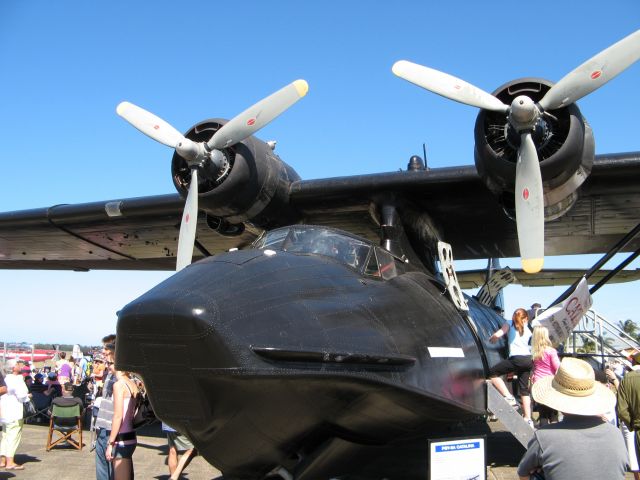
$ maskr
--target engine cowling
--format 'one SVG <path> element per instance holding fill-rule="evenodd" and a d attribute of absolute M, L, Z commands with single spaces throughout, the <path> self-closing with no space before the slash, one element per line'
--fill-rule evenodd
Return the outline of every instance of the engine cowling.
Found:
<path fill-rule="evenodd" d="M 296 172 L 276 155 L 268 144 L 252 136 L 222 151 L 224 158 L 219 169 L 209 159 L 198 167 L 199 197 L 199 208 L 207 213 L 211 224 L 216 224 L 219 229 L 219 221 L 232 226 L 248 222 L 263 228 L 270 228 L 294 222 L 298 215 L 289 203 L 289 185 L 300 178 Z M 186 198 L 191 177 L 190 168 L 185 159 L 175 152 L 172 161 L 172 176 L 174 184 L 180 195 Z M 222 119 L 211 119 L 199 123 L 190 129 L 184 136 L 199 143 L 208 140 L 228 121 Z"/>
<path fill-rule="evenodd" d="M 577 198 L 577 190 L 590 173 L 595 155 L 595 144 L 592 131 L 575 103 L 563 108 L 546 112 L 537 123 L 532 136 L 538 152 L 544 190 L 545 220 L 552 220 L 565 214 L 573 205 Z M 489 189 L 498 196 L 506 214 L 515 219 L 514 195 L 517 155 L 520 137 L 507 120 L 506 114 L 481 110 L 477 118 L 474 131 L 475 141 L 474 159 L 478 172 Z M 526 95 L 538 103 L 553 84 L 543 79 L 525 78 L 510 82 L 498 88 L 493 95 L 509 106 L 516 96 Z"/>

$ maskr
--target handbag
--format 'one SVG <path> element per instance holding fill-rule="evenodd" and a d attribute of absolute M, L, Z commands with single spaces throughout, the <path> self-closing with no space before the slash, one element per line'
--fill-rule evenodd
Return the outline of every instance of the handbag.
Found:
<path fill-rule="evenodd" d="M 23 416 L 24 418 L 28 418 L 36 415 L 37 414 L 37 410 L 35 406 L 35 405 L 31 399 L 30 398 L 27 402 L 23 403 Z"/>

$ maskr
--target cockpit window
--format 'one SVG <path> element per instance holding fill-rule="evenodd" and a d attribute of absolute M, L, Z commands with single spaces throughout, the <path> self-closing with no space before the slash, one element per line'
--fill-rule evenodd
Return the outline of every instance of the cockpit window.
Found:
<path fill-rule="evenodd" d="M 289 232 L 289 229 L 278 229 L 266 233 L 256 240 L 253 246 L 257 249 L 273 249 L 280 250 Z"/>
<path fill-rule="evenodd" d="M 392 255 L 388 251 L 334 230 L 316 226 L 297 226 L 277 229 L 266 233 L 254 242 L 253 247 L 257 249 L 269 249 L 286 251 L 295 253 L 324 255 L 335 259 L 357 270 L 367 276 L 388 280 L 411 270 L 410 266 Z"/>
<path fill-rule="evenodd" d="M 373 249 L 370 256 L 365 269 L 364 274 L 370 276 L 379 277 L 381 276 L 375 251 L 375 249 Z"/>
<path fill-rule="evenodd" d="M 396 262 L 394 257 L 389 253 L 385 250 L 376 248 L 376 250 L 380 272 L 383 279 L 387 280 L 397 276 Z"/>
<path fill-rule="evenodd" d="M 372 246 L 366 243 L 335 231 L 317 227 L 296 226 L 285 229 L 278 229 L 267 233 L 255 242 L 254 247 L 260 249 L 268 248 L 298 253 L 318 254 L 333 258 L 360 271 Z"/>
<path fill-rule="evenodd" d="M 407 269 L 406 265 L 400 260 L 393 256 L 387 251 L 376 246 L 372 251 L 363 274 L 370 276 L 381 278 L 385 280 L 388 280 L 395 277 L 400 274 L 406 273 Z"/>

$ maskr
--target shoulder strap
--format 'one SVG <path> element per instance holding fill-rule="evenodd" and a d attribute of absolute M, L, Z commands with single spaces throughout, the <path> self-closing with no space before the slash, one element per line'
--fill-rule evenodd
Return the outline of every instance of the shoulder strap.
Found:
<path fill-rule="evenodd" d="M 133 394 L 131 388 L 129 386 L 127 381 L 125 380 L 124 379 L 124 383 L 126 387 L 129 391 L 131 399 L 132 397 L 133 399 Z"/>

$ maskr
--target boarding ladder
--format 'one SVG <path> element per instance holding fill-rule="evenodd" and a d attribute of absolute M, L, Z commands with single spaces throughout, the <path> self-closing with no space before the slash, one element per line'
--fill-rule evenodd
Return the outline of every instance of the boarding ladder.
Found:
<path fill-rule="evenodd" d="M 574 329 L 571 335 L 564 344 L 564 353 L 573 356 L 591 358 L 603 367 L 610 360 L 617 359 L 627 366 L 631 365 L 625 353 L 620 352 L 625 349 L 640 351 L 640 343 L 616 325 L 610 322 L 594 310 L 589 310 Z M 595 343 L 595 351 L 585 352 L 585 345 L 591 342 Z M 615 343 L 619 348 L 614 347 Z"/>
<path fill-rule="evenodd" d="M 526 449 L 529 442 L 533 436 L 534 431 L 520 414 L 518 410 L 512 406 L 507 401 L 493 385 L 490 380 L 486 380 L 487 396 L 487 408 L 504 426 Z"/>

